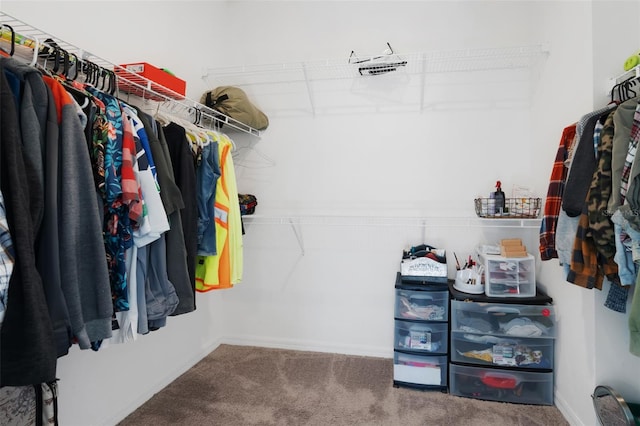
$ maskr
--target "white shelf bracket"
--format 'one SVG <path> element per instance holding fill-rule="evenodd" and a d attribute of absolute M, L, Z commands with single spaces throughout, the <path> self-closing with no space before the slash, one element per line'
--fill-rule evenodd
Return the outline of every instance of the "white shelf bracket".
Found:
<path fill-rule="evenodd" d="M 315 107 L 312 90 L 311 89 L 311 84 L 308 77 L 307 68 L 304 62 L 300 65 L 302 65 L 302 69 L 306 86 L 310 103 L 311 108 L 313 116 L 315 117 L 316 115 Z"/>
<path fill-rule="evenodd" d="M 296 226 L 296 224 L 292 218 L 289 218 L 288 221 L 293 231 L 298 243 L 302 255 L 304 256 L 305 254 L 304 242 L 303 241 L 302 234 L 299 228 L 299 223 L 297 224 L 298 226 Z"/>

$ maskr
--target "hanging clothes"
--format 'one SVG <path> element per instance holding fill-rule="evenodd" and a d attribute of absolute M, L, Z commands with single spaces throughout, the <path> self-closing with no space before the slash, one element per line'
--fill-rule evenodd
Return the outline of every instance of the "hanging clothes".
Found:
<path fill-rule="evenodd" d="M 152 154 L 155 161 L 161 190 L 160 195 L 171 226 L 166 234 L 166 250 L 164 254 L 165 258 L 170 259 L 167 263 L 169 281 L 173 284 L 180 302 L 172 314 L 176 315 L 195 311 L 195 300 L 193 288 L 194 284 L 189 281 L 189 275 L 187 266 L 186 251 L 184 247 L 184 237 L 181 225 L 181 211 L 184 207 L 184 202 L 180 191 L 176 184 L 168 148 L 160 125 L 149 115 L 138 109 L 138 115 L 142 121 L 149 140 Z"/>
<path fill-rule="evenodd" d="M 165 135 L 173 169 L 176 184 L 180 190 L 184 203 L 184 208 L 181 212 L 181 222 L 183 231 L 189 280 L 192 284 L 191 288 L 194 293 L 194 304 L 195 302 L 195 269 L 197 253 L 197 228 L 198 212 L 196 192 L 196 170 L 193 155 L 186 134 L 186 130 L 181 126 L 172 122 L 162 128 Z"/>
<path fill-rule="evenodd" d="M 572 156 L 570 156 L 569 168 L 562 199 L 562 207 L 559 213 L 556 228 L 555 242 L 559 261 L 563 267 L 565 278 L 569 275 L 574 253 L 574 241 L 578 231 L 578 222 L 583 209 L 589 187 L 591 183 L 596 164 L 593 146 L 595 123 L 603 114 L 610 110 L 613 106 L 608 106 L 582 116 L 576 126 L 576 141 Z"/>
<path fill-rule="evenodd" d="M 29 208 L 34 225 L 36 256 L 36 267 L 41 277 L 46 277 L 44 284 L 45 296 L 53 329 L 57 356 L 62 356 L 68 353 L 73 337 L 69 315 L 62 288 L 58 245 L 59 241 L 58 228 L 58 170 L 59 166 L 58 141 L 58 121 L 53 94 L 42 78 L 40 71 L 19 62 L 13 58 L 2 59 L 3 64 L 22 81 L 22 95 L 19 102 L 21 129 L 23 133 L 23 144 L 30 166 L 25 165 L 25 170 L 29 176 Z"/>
<path fill-rule="evenodd" d="M 54 381 L 56 374 L 56 354 L 53 336 L 53 331 L 42 289 L 42 282 L 35 266 L 33 225 L 31 216 L 23 213 L 28 210 L 27 187 L 27 180 L 21 146 L 19 124 L 14 97 L 6 78 L 2 61 L 0 61 L 0 189 L 5 198 L 7 210 L 7 219 L 14 244 L 15 256 L 15 263 L 9 283 L 8 300 L 0 335 L 0 386 L 19 386 Z"/>
<path fill-rule="evenodd" d="M 567 281 L 583 287 L 601 289 L 604 276 L 613 282 L 620 282 L 617 273 L 617 264 L 612 260 L 616 249 L 613 245 L 613 226 L 606 214 L 611 188 L 611 153 L 613 142 L 613 112 L 608 112 L 606 116 L 605 126 L 607 129 L 606 136 L 599 145 L 598 153 L 599 157 L 597 165 L 593 171 L 582 213 L 579 217 L 570 268 Z M 578 150 L 571 169 L 577 166 L 578 158 L 587 158 L 586 156 L 578 157 Z M 593 144 L 588 143 L 582 144 L 584 152 L 586 146 L 588 150 L 593 150 Z M 595 122 L 592 123 L 595 131 Z"/>
<path fill-rule="evenodd" d="M 105 248 L 103 243 L 99 211 L 92 178 L 93 174 L 84 136 L 84 130 L 78 117 L 74 102 L 59 82 L 44 75 L 44 80 L 53 94 L 58 114 L 59 134 L 58 138 L 59 150 L 59 179 L 58 196 L 59 200 L 58 229 L 61 283 L 70 317 L 74 337 L 82 348 L 90 348 L 90 342 L 98 341 L 111 336 L 111 300 L 109 286 L 108 273 L 105 267 Z"/>
<path fill-rule="evenodd" d="M 66 67 L 59 75 L 57 58 L 53 70 L 24 64 L 11 57 L 0 58 L 0 271 L 0 386 L 21 386 L 54 382 L 57 358 L 66 355 L 74 343 L 81 349 L 98 350 L 104 344 L 128 342 L 166 325 L 168 317 L 195 311 L 196 286 L 200 279 L 202 290 L 229 288 L 241 281 L 243 264 L 241 219 L 232 155 L 233 141 L 226 135 L 211 130 L 169 122 L 164 127 L 150 115 L 119 100 L 99 86 L 95 65 L 84 67 L 82 61 L 69 58 L 86 82 L 70 81 Z M 204 181 L 210 185 L 208 197 L 202 198 Z M 209 156 L 203 162 L 202 153 L 206 144 Z M 191 135 L 197 135 L 198 146 L 191 144 Z M 210 221 L 210 226 L 201 227 L 203 217 Z M 206 256 L 197 257 L 200 249 L 206 250 Z M 199 276 L 199 260 L 205 259 Z"/>
<path fill-rule="evenodd" d="M 242 247 L 241 243 L 242 233 L 241 222 L 235 177 L 231 153 L 232 143 L 224 134 L 218 134 L 218 140 L 221 176 L 217 185 L 214 204 L 215 216 L 216 255 L 198 257 L 198 263 L 196 267 L 196 289 L 201 292 L 211 291 L 209 290 L 230 288 L 242 280 Z"/>
<path fill-rule="evenodd" d="M 564 128 L 561 138 L 552 169 L 551 176 L 544 208 L 544 215 L 541 223 L 540 234 L 540 242 L 539 247 L 541 260 L 549 260 L 553 258 L 558 258 L 558 254 L 556 250 L 555 241 L 556 226 L 561 207 L 562 200 L 568 169 L 566 163 L 572 150 L 576 140 L 576 123 Z"/>

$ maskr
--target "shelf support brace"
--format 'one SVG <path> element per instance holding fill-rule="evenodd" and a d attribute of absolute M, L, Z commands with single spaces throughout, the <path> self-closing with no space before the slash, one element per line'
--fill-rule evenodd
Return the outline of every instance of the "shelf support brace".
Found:
<path fill-rule="evenodd" d="M 422 63 L 421 80 L 421 84 L 420 103 L 420 107 L 419 111 L 421 114 L 424 108 L 425 93 L 426 79 L 426 54 L 422 53 L 422 58 L 421 65 Z"/>
<path fill-rule="evenodd" d="M 310 83 L 307 72 L 306 66 L 304 62 L 302 64 L 302 69 L 304 76 L 306 86 L 310 103 L 311 108 L 313 116 L 315 117 L 316 115 L 315 106 L 312 92 Z"/>
<path fill-rule="evenodd" d="M 289 217 L 288 221 L 291 226 L 292 229 L 296 238 L 300 249 L 303 256 L 305 255 L 304 243 L 303 241 L 302 234 L 298 228 L 296 226 L 293 219 Z"/>

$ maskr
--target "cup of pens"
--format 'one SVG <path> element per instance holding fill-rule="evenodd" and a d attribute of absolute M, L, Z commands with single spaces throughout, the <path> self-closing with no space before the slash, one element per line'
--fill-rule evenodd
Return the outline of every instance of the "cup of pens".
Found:
<path fill-rule="evenodd" d="M 462 292 L 474 294 L 481 294 L 485 292 L 485 286 L 483 280 L 483 272 L 484 268 L 482 265 L 478 265 L 474 262 L 468 262 L 457 270 L 454 285 L 455 289 Z"/>

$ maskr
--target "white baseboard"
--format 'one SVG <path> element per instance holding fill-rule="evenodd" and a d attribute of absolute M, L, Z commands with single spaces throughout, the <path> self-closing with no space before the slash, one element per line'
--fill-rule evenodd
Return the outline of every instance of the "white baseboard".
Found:
<path fill-rule="evenodd" d="M 339 344 L 315 341 L 294 339 L 276 338 L 265 338 L 261 336 L 248 336 L 226 336 L 222 338 L 220 343 L 224 344 L 244 346 L 252 346 L 317 352 L 376 357 L 381 358 L 393 358 L 393 348 L 374 346 L 355 345 Z"/>
<path fill-rule="evenodd" d="M 570 424 L 572 426 L 586 426 L 579 418 L 573 410 L 567 403 L 565 399 L 556 391 L 554 395 L 554 401 L 555 405 L 565 418 Z"/>
<path fill-rule="evenodd" d="M 177 365 L 173 365 L 163 372 L 165 373 L 158 381 L 150 384 L 145 392 L 141 393 L 138 397 L 130 401 L 127 405 L 107 419 L 103 424 L 105 426 L 111 426 L 117 424 L 141 406 L 152 397 L 167 386 L 217 348 L 221 343 L 220 338 L 209 345 L 205 347 L 200 351 Z"/>

